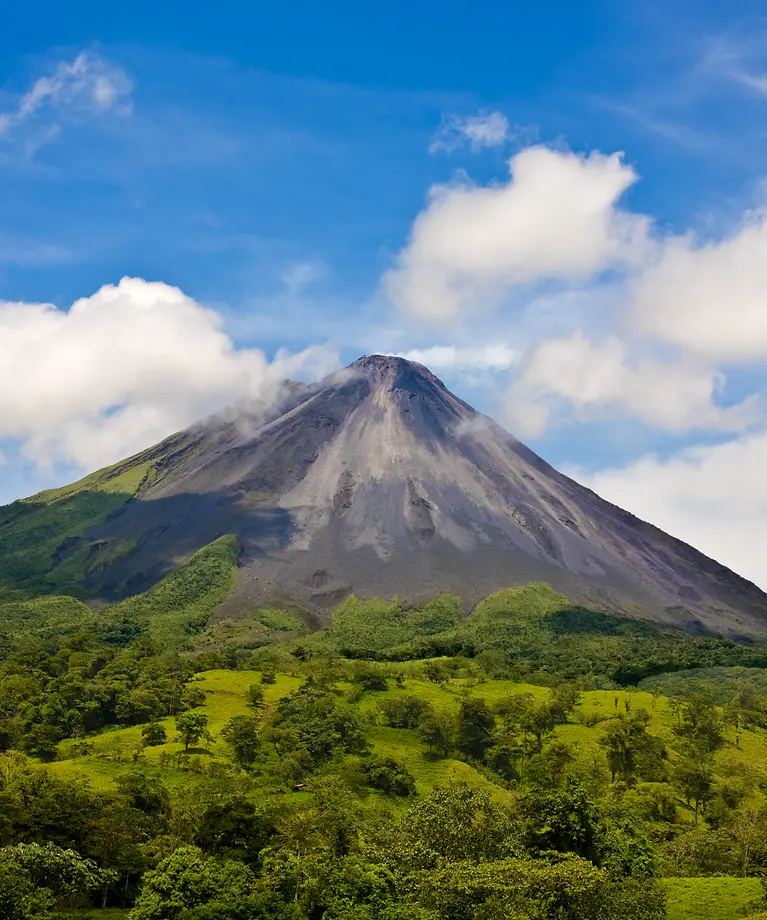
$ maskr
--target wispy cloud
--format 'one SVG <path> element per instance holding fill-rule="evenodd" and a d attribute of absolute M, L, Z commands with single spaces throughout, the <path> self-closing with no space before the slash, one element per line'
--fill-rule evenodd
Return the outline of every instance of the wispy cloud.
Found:
<path fill-rule="evenodd" d="M 131 108 L 132 83 L 126 73 L 120 68 L 91 51 L 83 51 L 71 61 L 59 62 L 50 74 L 37 79 L 29 90 L 18 97 L 15 107 L 0 114 L 0 138 L 7 137 L 24 126 L 45 116 L 44 134 L 49 138 L 59 132 L 61 121 L 96 115 L 110 110 L 127 114 Z"/>
<path fill-rule="evenodd" d="M 690 126 L 682 120 L 655 114 L 650 106 L 646 108 L 644 103 L 640 101 L 635 105 L 629 104 L 603 97 L 592 97 L 592 101 L 602 108 L 634 122 L 646 131 L 693 150 L 701 151 L 717 149 L 722 145 L 714 138 Z"/>
<path fill-rule="evenodd" d="M 473 116 L 462 116 L 455 114 L 444 115 L 440 126 L 435 134 L 429 147 L 429 152 L 433 154 L 443 152 L 448 154 L 467 143 L 473 153 L 485 148 L 499 147 L 513 139 L 518 139 L 523 132 L 529 133 L 532 129 L 527 129 L 511 125 L 507 117 L 499 111 L 487 112 L 482 111 Z"/>

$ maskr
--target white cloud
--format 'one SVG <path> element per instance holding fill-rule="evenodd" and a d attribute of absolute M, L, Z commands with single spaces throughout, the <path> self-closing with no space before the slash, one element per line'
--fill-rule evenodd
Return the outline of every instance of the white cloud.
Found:
<path fill-rule="evenodd" d="M 74 60 L 57 64 L 50 76 L 41 77 L 33 85 L 30 90 L 20 97 L 14 110 L 0 114 L 0 136 L 23 124 L 45 110 L 52 110 L 57 116 L 66 113 L 70 116 L 98 113 L 111 109 L 127 112 L 130 108 L 131 81 L 122 69 L 91 52 L 86 51 L 79 54 Z"/>
<path fill-rule="evenodd" d="M 510 388 L 506 400 L 507 419 L 520 437 L 538 436 L 545 430 L 553 413 L 564 401 L 572 406 L 578 418 L 634 417 L 653 427 L 677 433 L 696 428 L 727 430 L 741 430 L 756 420 L 756 407 L 751 399 L 734 407 L 720 408 L 714 400 L 725 384 L 723 375 L 685 360 L 665 364 L 651 357 L 632 362 L 626 345 L 612 335 L 598 344 L 591 343 L 580 330 L 567 337 L 550 339 L 537 345 L 528 358 L 520 375 Z"/>
<path fill-rule="evenodd" d="M 496 111 L 491 113 L 481 112 L 474 116 L 464 117 L 454 114 L 444 116 L 440 128 L 436 133 L 429 148 L 429 153 L 450 152 L 467 142 L 475 153 L 485 147 L 491 148 L 501 146 L 511 137 L 511 127 L 506 116 Z"/>
<path fill-rule="evenodd" d="M 237 349 L 222 329 L 222 318 L 169 285 L 125 277 L 118 285 L 108 285 L 64 311 L 49 304 L 0 303 L 0 437 L 22 439 L 22 454 L 43 466 L 62 461 L 92 469 L 114 461 L 152 443 L 206 415 L 242 399 L 265 399 L 276 392 L 283 378 L 311 369 L 319 375 L 337 367 L 337 357 L 322 348 L 310 348 L 297 355 L 282 353 L 271 364 L 260 349 Z"/>
<path fill-rule="evenodd" d="M 647 247 L 648 219 L 619 209 L 616 202 L 637 177 L 633 169 L 622 162 L 621 154 L 605 155 L 595 152 L 586 157 L 541 146 L 524 149 L 509 161 L 511 177 L 507 183 L 478 187 L 467 182 L 431 188 L 428 205 L 414 221 L 408 244 L 397 259 L 396 266 L 384 276 L 383 283 L 390 300 L 400 310 L 423 320 L 445 322 L 498 301 L 510 287 L 550 278 L 583 279 L 611 266 L 644 257 Z"/>
<path fill-rule="evenodd" d="M 648 455 L 624 467 L 588 473 L 578 469 L 570 474 L 608 500 L 652 522 L 669 533 L 694 545 L 707 555 L 728 566 L 767 591 L 767 555 L 765 551 L 765 521 L 767 517 L 767 433 L 762 432 L 713 446 L 690 447 L 665 460 Z"/>
<path fill-rule="evenodd" d="M 477 346 L 433 346 L 421 349 L 415 349 L 399 354 L 400 357 L 422 364 L 433 370 L 450 370 L 455 369 L 500 371 L 507 370 L 516 364 L 519 358 L 519 352 L 502 342 L 497 344 Z"/>
<path fill-rule="evenodd" d="M 666 240 L 657 260 L 637 279 L 633 293 L 633 316 L 641 331 L 713 361 L 740 363 L 767 358 L 767 210 L 749 214 L 738 231 L 721 240 L 698 245 L 690 235 Z"/>

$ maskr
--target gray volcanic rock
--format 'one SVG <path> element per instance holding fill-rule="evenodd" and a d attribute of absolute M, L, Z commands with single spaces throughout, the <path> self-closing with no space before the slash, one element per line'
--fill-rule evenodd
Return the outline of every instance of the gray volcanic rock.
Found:
<path fill-rule="evenodd" d="M 767 596 L 749 582 L 681 542 L 616 507 L 561 474 L 493 422 L 450 393 L 427 368 L 400 358 L 372 355 L 363 358 L 314 387 L 289 391 L 276 417 L 240 417 L 212 422 L 169 439 L 155 450 L 163 457 L 152 484 L 92 536 L 97 539 L 139 537 L 138 550 L 98 576 L 103 594 L 142 589 L 198 548 L 225 533 L 238 533 L 242 548 L 237 588 L 219 611 L 222 616 L 273 601 L 291 601 L 322 613 L 349 594 L 399 596 L 416 601 L 444 590 L 459 593 L 468 606 L 497 589 L 543 579 L 578 601 L 629 615 L 728 634 L 759 634 L 767 631 Z"/>

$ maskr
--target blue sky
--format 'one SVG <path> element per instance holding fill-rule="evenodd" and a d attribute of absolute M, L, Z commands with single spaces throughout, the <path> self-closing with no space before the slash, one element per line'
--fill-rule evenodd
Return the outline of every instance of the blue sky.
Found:
<path fill-rule="evenodd" d="M 0 409 L 0 500 L 8 501 L 118 458 L 232 399 L 265 394 L 281 373 L 310 377 L 373 350 L 422 357 L 460 396 L 497 418 L 557 466 L 765 584 L 767 491 L 758 472 L 767 458 L 763 403 L 767 354 L 767 232 L 763 233 L 767 139 L 767 19 L 757 3 L 523 4 L 250 4 L 221 2 L 217 6 L 133 3 L 123 13 L 96 3 L 15 5 L 0 30 L 0 302 L 0 383 L 7 394 Z"/>

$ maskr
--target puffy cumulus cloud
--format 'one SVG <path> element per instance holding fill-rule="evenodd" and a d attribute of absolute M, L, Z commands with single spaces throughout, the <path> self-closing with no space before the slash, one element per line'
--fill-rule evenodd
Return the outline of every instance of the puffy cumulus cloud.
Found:
<path fill-rule="evenodd" d="M 395 267 L 383 277 L 384 288 L 390 300 L 403 312 L 428 321 L 445 322 L 499 300 L 511 286 L 555 278 L 587 278 L 609 266 L 643 257 L 647 248 L 648 219 L 617 208 L 619 198 L 638 177 L 632 168 L 623 163 L 621 154 L 604 155 L 596 152 L 586 156 L 539 146 L 525 149 L 511 158 L 509 182 L 479 187 L 468 182 L 431 188 L 428 204 L 414 222 L 408 244 L 400 254 Z"/>
<path fill-rule="evenodd" d="M 467 142 L 475 153 L 485 147 L 491 148 L 500 146 L 508 140 L 511 134 L 511 127 L 505 115 L 497 111 L 492 113 L 481 112 L 474 116 L 464 117 L 454 114 L 444 116 L 439 129 L 436 133 L 429 148 L 429 153 L 450 152 Z"/>
<path fill-rule="evenodd" d="M 767 518 L 767 480 L 764 475 L 767 464 L 767 433 L 760 432 L 719 444 L 688 448 L 664 460 L 654 456 L 646 456 L 624 467 L 588 473 L 582 470 L 569 471 L 578 479 L 608 500 L 655 524 L 673 535 L 694 545 L 706 554 L 735 570 L 767 591 L 767 556 L 764 551 L 764 523 Z"/>
<path fill-rule="evenodd" d="M 500 371 L 507 370 L 516 364 L 520 354 L 504 342 L 495 344 L 478 346 L 465 346 L 443 345 L 411 350 L 400 354 L 399 356 L 422 364 L 433 370 L 459 369 Z"/>
<path fill-rule="evenodd" d="M 505 407 L 508 421 L 521 437 L 539 436 L 546 428 L 554 411 L 564 402 L 573 407 L 578 417 L 623 416 L 638 418 L 647 425 L 677 433 L 696 428 L 739 430 L 756 421 L 757 410 L 753 400 L 723 409 L 714 401 L 724 384 L 723 375 L 684 360 L 666 364 L 650 357 L 631 362 L 627 346 L 613 335 L 595 344 L 579 331 L 569 336 L 547 340 L 537 345 L 529 355 L 520 374 L 507 394 Z"/>
<path fill-rule="evenodd" d="M 722 240 L 697 245 L 691 235 L 668 239 L 659 251 L 657 259 L 636 280 L 633 291 L 633 318 L 643 332 L 715 362 L 745 363 L 767 358 L 767 210 L 749 214 L 738 231 Z"/>
<path fill-rule="evenodd" d="M 4 395 L 0 405 L 0 437 L 21 439 L 23 455 L 43 466 L 63 461 L 91 469 L 113 462 L 209 414 L 241 400 L 267 400 L 278 394 L 283 378 L 302 373 L 320 376 L 338 366 L 337 356 L 318 346 L 293 355 L 283 351 L 270 363 L 259 348 L 237 349 L 223 330 L 220 314 L 199 304 L 175 287 L 126 277 L 117 285 L 106 285 L 90 297 L 78 300 L 66 311 L 49 304 L 0 303 L 0 388 Z"/>
<path fill-rule="evenodd" d="M 50 75 L 39 78 L 26 93 L 20 97 L 14 110 L 0 115 L 0 135 L 28 121 L 43 110 L 51 109 L 58 113 L 67 112 L 71 114 L 104 111 L 110 109 L 129 110 L 132 83 L 123 70 L 92 52 L 86 51 L 79 54 L 71 61 L 58 63 Z"/>

